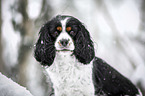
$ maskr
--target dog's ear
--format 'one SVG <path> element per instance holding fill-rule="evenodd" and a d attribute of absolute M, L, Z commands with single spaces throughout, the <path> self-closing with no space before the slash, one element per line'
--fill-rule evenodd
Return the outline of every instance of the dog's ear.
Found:
<path fill-rule="evenodd" d="M 90 63 L 93 58 L 94 58 L 95 54 L 94 50 L 94 46 L 89 34 L 88 30 L 86 29 L 84 25 L 80 24 L 79 27 L 79 31 L 77 35 L 76 34 L 75 47 L 74 53 L 77 59 L 82 63 L 86 64 Z"/>
<path fill-rule="evenodd" d="M 49 23 L 45 24 L 40 30 L 39 35 L 39 37 L 35 47 L 34 54 L 35 59 L 41 63 L 42 65 L 47 66 L 45 65 L 49 66 L 53 63 L 55 55 L 55 50 L 54 43 L 50 34 L 50 32 Z"/>

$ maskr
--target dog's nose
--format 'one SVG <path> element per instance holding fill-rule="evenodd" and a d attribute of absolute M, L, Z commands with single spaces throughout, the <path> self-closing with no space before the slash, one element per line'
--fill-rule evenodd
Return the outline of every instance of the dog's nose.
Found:
<path fill-rule="evenodd" d="M 60 41 L 60 45 L 63 45 L 61 46 L 66 47 L 68 44 L 69 40 L 67 39 L 63 39 L 61 40 Z"/>

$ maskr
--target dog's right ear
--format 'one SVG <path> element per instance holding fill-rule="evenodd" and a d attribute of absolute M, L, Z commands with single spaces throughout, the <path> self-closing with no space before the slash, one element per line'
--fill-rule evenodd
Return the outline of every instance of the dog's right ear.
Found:
<path fill-rule="evenodd" d="M 51 66 L 52 62 L 53 63 L 55 55 L 55 51 L 54 42 L 52 39 L 51 34 L 50 36 L 50 31 L 49 22 L 47 23 L 40 29 L 38 41 L 37 40 L 34 52 L 34 55 L 35 59 L 43 65 L 46 66 Z"/>

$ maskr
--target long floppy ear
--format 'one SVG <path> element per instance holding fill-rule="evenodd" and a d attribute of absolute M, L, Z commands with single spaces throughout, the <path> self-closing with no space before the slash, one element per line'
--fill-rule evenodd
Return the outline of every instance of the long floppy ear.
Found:
<path fill-rule="evenodd" d="M 79 27 L 79 31 L 77 35 L 76 34 L 75 47 L 74 53 L 77 59 L 82 63 L 86 64 L 90 63 L 93 58 L 94 58 L 95 54 L 94 50 L 94 46 L 89 34 L 88 30 L 83 26 L 85 25 L 80 24 Z"/>
<path fill-rule="evenodd" d="M 53 41 L 51 35 L 50 37 L 49 23 L 47 24 L 45 24 L 41 29 L 39 33 L 39 38 L 37 42 L 35 47 L 34 54 L 35 59 L 43 65 L 46 66 L 46 65 L 49 66 L 53 63 L 55 55 L 55 49 Z"/>

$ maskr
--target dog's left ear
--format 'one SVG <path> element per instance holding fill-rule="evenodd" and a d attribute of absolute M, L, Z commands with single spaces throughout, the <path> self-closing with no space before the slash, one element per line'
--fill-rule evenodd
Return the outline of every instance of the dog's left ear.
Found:
<path fill-rule="evenodd" d="M 75 48 L 74 53 L 77 59 L 82 63 L 87 64 L 91 62 L 95 55 L 93 42 L 92 41 L 90 35 L 88 31 L 83 24 L 80 24 L 79 27 L 79 31 L 77 35 L 76 34 L 75 46 L 76 44 Z"/>
<path fill-rule="evenodd" d="M 52 62 L 53 63 L 55 55 L 55 49 L 53 41 L 51 36 L 50 35 L 50 31 L 49 24 L 50 26 L 49 22 L 45 24 L 40 30 L 39 34 L 39 38 L 37 42 L 35 47 L 34 54 L 35 59 L 43 65 L 45 66 L 48 65 L 46 66 L 51 66 Z"/>

